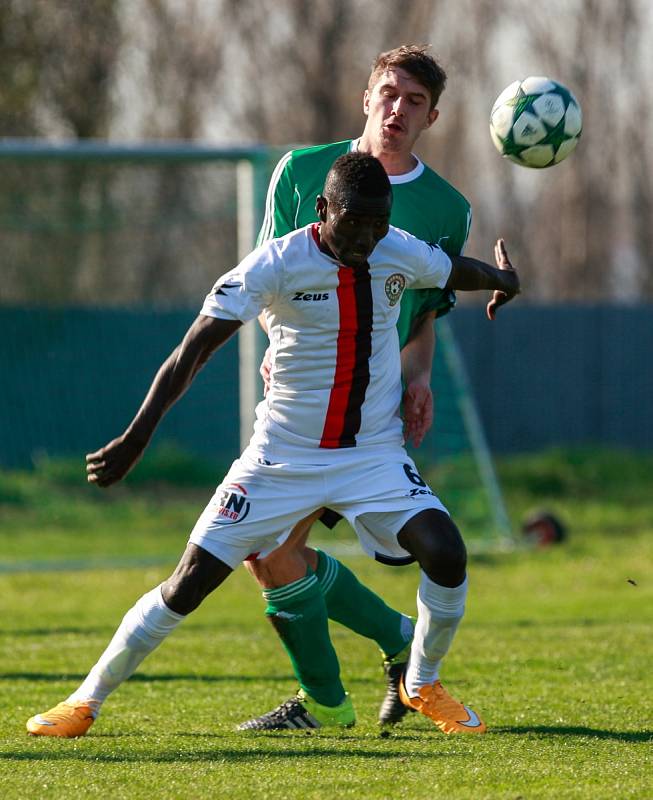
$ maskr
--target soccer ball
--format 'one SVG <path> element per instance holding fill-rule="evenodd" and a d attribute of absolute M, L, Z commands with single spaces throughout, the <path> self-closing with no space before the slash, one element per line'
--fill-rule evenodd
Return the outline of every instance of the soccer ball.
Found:
<path fill-rule="evenodd" d="M 520 165 L 535 168 L 542 168 L 554 165 L 566 158 L 575 148 L 582 130 L 582 115 L 579 103 L 571 92 L 564 85 L 545 77 L 529 77 L 522 81 L 514 81 L 496 99 L 490 115 L 490 131 L 493 142 L 502 155 Z"/>

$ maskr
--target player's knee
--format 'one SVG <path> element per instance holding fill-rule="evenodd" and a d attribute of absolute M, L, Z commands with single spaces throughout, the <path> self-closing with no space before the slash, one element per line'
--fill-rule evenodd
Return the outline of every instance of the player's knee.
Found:
<path fill-rule="evenodd" d="M 179 614 L 187 615 L 196 609 L 207 594 L 203 587 L 193 581 L 192 574 L 180 574 L 176 572 L 163 583 L 161 588 L 163 600 L 171 610 Z"/>
<path fill-rule="evenodd" d="M 263 589 L 275 589 L 301 579 L 307 574 L 307 563 L 303 554 L 303 547 L 300 551 L 293 547 L 289 548 L 282 547 L 262 559 L 249 560 L 245 562 L 248 570 L 255 578 Z M 314 555 L 317 561 L 317 554 Z"/>
<path fill-rule="evenodd" d="M 226 564 L 195 545 L 189 545 L 173 574 L 163 583 L 161 589 L 163 600 L 172 611 L 184 615 L 191 613 L 199 606 L 206 596 L 219 586 L 232 571 Z"/>
<path fill-rule="evenodd" d="M 302 550 L 302 556 L 307 565 L 315 572 L 318 568 L 319 558 L 318 552 L 312 547 L 305 546 Z"/>
<path fill-rule="evenodd" d="M 251 558 L 243 562 L 246 569 L 249 573 L 262 587 L 266 587 L 270 581 L 270 577 L 266 559 Z"/>
<path fill-rule="evenodd" d="M 461 536 L 456 528 L 456 536 L 451 536 L 441 539 L 436 539 L 436 546 L 431 550 L 426 565 L 421 566 L 431 580 L 443 586 L 454 587 L 459 585 L 463 582 L 466 572 L 467 555 L 465 546 Z"/>
<path fill-rule="evenodd" d="M 422 569 L 431 580 L 443 586 L 458 586 L 465 578 L 467 555 L 463 539 L 456 525 L 444 511 L 430 510 L 419 515 L 408 523 L 399 534 L 399 542 L 416 557 Z"/>
<path fill-rule="evenodd" d="M 178 569 L 162 584 L 162 597 L 169 608 L 177 613 L 186 615 L 195 610 L 211 590 L 201 578 L 196 568 L 191 565 L 182 570 Z"/>

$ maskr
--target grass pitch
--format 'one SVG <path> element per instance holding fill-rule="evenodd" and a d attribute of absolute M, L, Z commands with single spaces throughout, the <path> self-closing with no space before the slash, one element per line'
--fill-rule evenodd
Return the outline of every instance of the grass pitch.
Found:
<path fill-rule="evenodd" d="M 445 737 L 420 715 L 410 715 L 387 737 L 380 736 L 375 720 L 384 685 L 376 646 L 333 624 L 332 634 L 359 719 L 356 728 L 341 732 L 254 734 L 233 731 L 235 723 L 270 708 L 294 693 L 295 683 L 275 635 L 263 618 L 259 594 L 245 573 L 239 570 L 177 631 L 107 703 L 88 736 L 75 741 L 27 737 L 24 720 L 63 699 L 80 682 L 135 599 L 168 575 L 206 493 L 154 485 L 132 486 L 105 497 L 74 486 L 62 474 L 0 475 L 0 611 L 0 712 L 2 716 L 0 783 L 3 797 L 220 798 L 594 798 L 652 798 L 653 703 L 651 689 L 653 574 L 653 459 L 616 454 L 559 452 L 507 461 L 500 465 L 509 507 L 516 523 L 531 506 L 544 506 L 558 512 L 570 526 L 570 541 L 560 546 L 472 559 L 468 611 L 442 676 L 449 689 L 484 715 L 490 730 L 484 737 Z M 364 580 L 400 609 L 413 610 L 417 576 L 414 568 L 390 569 L 350 554 L 344 559 Z M 349 541 L 345 530 L 338 531 L 336 545 Z M 328 546 L 324 528 L 316 536 Z"/>

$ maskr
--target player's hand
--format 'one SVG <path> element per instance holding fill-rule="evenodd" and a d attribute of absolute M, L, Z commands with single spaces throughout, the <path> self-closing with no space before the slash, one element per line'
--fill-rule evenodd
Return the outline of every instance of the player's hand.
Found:
<path fill-rule="evenodd" d="M 124 435 L 113 440 L 97 451 L 86 455 L 86 461 L 87 481 L 100 487 L 105 488 L 121 480 L 140 459 L 145 448 L 144 444 L 136 443 Z"/>
<path fill-rule="evenodd" d="M 260 366 L 259 371 L 262 377 L 264 385 L 264 396 L 266 396 L 269 390 L 270 386 L 271 358 L 270 349 L 269 346 L 265 352 L 263 360 Z"/>
<path fill-rule="evenodd" d="M 404 393 L 403 398 L 404 432 L 406 440 L 411 442 L 414 447 L 419 447 L 426 434 L 433 424 L 434 412 L 433 396 L 429 386 L 419 382 L 415 382 L 408 385 Z"/>
<path fill-rule="evenodd" d="M 510 261 L 506 249 L 504 239 L 498 239 L 495 245 L 494 251 L 496 264 L 498 269 L 512 274 L 506 276 L 507 285 L 505 290 L 495 290 L 486 308 L 487 317 L 491 320 L 495 319 L 498 308 L 507 303 L 520 292 L 520 285 L 519 278 L 516 271 Z"/>

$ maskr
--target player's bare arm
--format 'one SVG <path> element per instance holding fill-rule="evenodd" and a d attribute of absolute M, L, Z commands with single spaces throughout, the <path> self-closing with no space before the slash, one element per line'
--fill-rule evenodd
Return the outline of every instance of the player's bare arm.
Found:
<path fill-rule="evenodd" d="M 433 423 L 433 398 L 431 390 L 431 374 L 435 348 L 435 335 L 434 322 L 437 312 L 428 312 L 420 317 L 415 324 L 410 338 L 401 352 L 402 373 L 406 387 L 403 397 L 403 413 L 405 425 L 405 437 L 417 448 L 420 444 Z"/>
<path fill-rule="evenodd" d="M 138 412 L 124 433 L 97 451 L 86 455 L 88 481 L 104 488 L 121 480 L 139 460 L 164 414 L 182 396 L 211 355 L 234 334 L 243 323 L 199 315 L 186 333 L 183 340 L 160 367 Z"/>
<path fill-rule="evenodd" d="M 480 260 L 465 256 L 453 256 L 451 273 L 447 282 L 446 288 L 464 291 L 487 290 L 495 290 L 487 308 L 487 315 L 490 320 L 495 318 L 497 308 L 513 299 L 520 291 L 520 282 L 517 272 L 509 260 L 503 239 L 498 239 L 495 245 L 495 256 L 497 268 Z"/>

